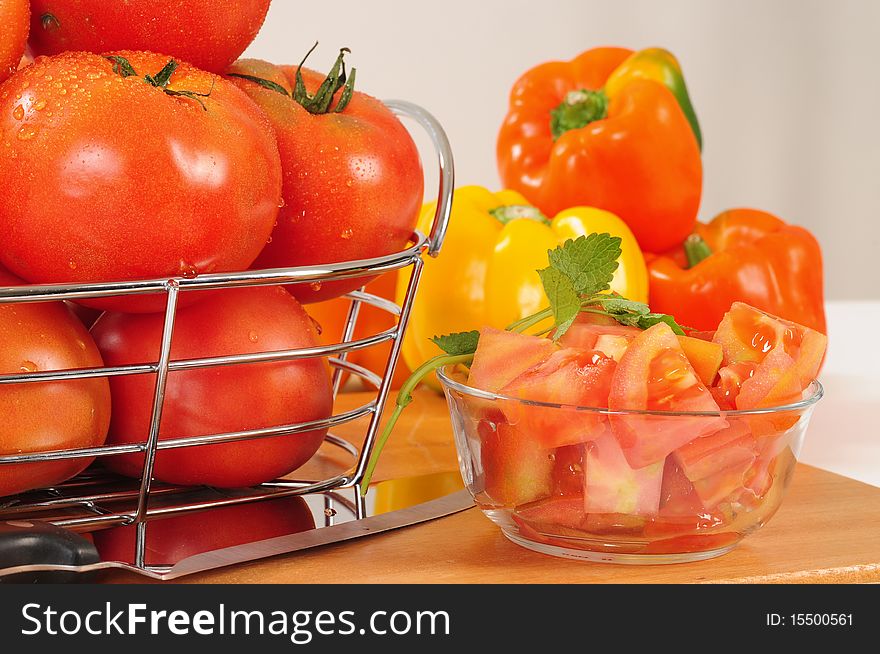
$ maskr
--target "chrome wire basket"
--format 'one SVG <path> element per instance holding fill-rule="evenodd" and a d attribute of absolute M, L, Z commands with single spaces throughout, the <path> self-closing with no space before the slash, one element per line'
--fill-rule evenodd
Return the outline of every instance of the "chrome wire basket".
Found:
<path fill-rule="evenodd" d="M 167 295 L 158 361 L 142 364 L 83 369 L 24 372 L 0 375 L 0 385 L 144 374 L 156 375 L 149 430 L 144 442 L 85 448 L 0 455 L 0 475 L 4 466 L 78 458 L 145 453 L 140 482 L 120 478 L 92 467 L 64 484 L 0 499 L 0 521 L 39 519 L 77 532 L 136 523 L 136 544 L 132 559 L 134 567 L 148 573 L 161 572 L 163 567 L 145 564 L 145 544 L 149 521 L 157 517 L 286 496 L 322 493 L 329 525 L 337 511 L 329 506 L 334 503 L 357 519 L 365 515 L 360 491 L 367 465 L 373 451 L 423 264 L 422 255 L 436 256 L 441 249 L 449 219 L 453 190 L 453 158 L 448 140 L 439 122 L 423 109 L 406 101 L 389 101 L 385 104 L 400 116 L 412 120 L 427 132 L 433 145 L 439 168 L 437 203 L 430 234 L 414 233 L 409 246 L 400 252 L 369 259 L 313 266 L 205 274 L 195 277 L 111 282 L 0 287 L 0 304 L 68 300 L 153 293 Z M 408 287 L 402 305 L 360 290 L 349 293 L 350 306 L 341 341 L 334 344 L 288 350 L 172 361 L 170 356 L 179 294 L 251 286 L 314 284 L 409 270 Z M 367 402 L 355 408 L 337 412 L 327 419 L 245 431 L 158 440 L 166 385 L 169 372 L 250 363 L 287 361 L 326 356 L 333 370 L 332 385 L 335 399 L 345 373 L 360 379 L 372 392 Z M 153 469 L 157 451 L 296 434 L 324 428 L 332 429 L 367 416 L 368 420 L 361 444 L 355 444 L 328 431 L 325 442 L 340 449 L 353 460 L 350 468 L 340 474 L 313 480 L 276 480 L 252 488 L 223 491 L 177 487 L 153 481 Z M 360 306 L 366 303 L 396 317 L 394 327 L 354 339 Z M 348 353 L 388 342 L 392 344 L 382 376 L 347 360 Z M 338 491 L 354 489 L 347 500 Z"/>

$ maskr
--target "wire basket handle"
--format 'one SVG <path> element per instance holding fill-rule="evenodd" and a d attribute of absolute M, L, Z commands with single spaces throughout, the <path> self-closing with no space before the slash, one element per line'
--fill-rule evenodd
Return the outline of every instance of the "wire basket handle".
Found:
<path fill-rule="evenodd" d="M 450 143 L 446 134 L 439 122 L 427 111 L 415 104 L 401 100 L 389 100 L 384 103 L 396 114 L 413 119 L 427 132 L 431 139 L 437 155 L 439 170 L 439 180 L 436 210 L 433 217 L 428 244 L 428 254 L 435 257 L 439 254 L 447 231 L 450 215 L 454 184 L 454 162 Z"/>

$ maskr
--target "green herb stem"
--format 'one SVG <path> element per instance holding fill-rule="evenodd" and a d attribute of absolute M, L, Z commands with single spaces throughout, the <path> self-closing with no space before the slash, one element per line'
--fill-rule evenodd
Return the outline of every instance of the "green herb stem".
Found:
<path fill-rule="evenodd" d="M 365 496 L 380 455 L 399 417 L 403 411 L 413 400 L 412 393 L 424 377 L 443 366 L 468 363 L 473 360 L 473 353 L 461 355 L 440 355 L 428 360 L 416 369 L 404 383 L 398 393 L 394 410 L 388 420 L 375 444 L 366 468 L 364 477 L 361 483 L 361 494 Z"/>
<path fill-rule="evenodd" d="M 520 333 L 548 318 L 553 317 L 552 309 L 548 307 L 534 314 L 525 317 L 512 323 L 506 327 L 506 330 Z"/>

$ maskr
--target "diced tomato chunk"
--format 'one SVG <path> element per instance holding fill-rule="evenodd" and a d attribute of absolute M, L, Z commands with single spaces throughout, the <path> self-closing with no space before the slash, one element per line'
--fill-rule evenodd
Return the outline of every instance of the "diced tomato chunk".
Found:
<path fill-rule="evenodd" d="M 779 406 L 798 400 L 817 374 L 825 353 L 827 339 L 825 335 L 803 326 L 771 315 L 740 302 L 735 302 L 722 320 L 713 340 L 723 347 L 725 367 L 752 363 L 751 374 L 745 379 L 738 370 L 736 376 L 741 378 L 740 389 L 735 400 L 736 408 L 745 409 Z M 722 372 L 722 383 L 731 386 L 731 380 L 726 380 Z"/>
<path fill-rule="evenodd" d="M 505 401 L 500 403 L 509 423 L 550 449 L 590 441 L 605 421 L 605 416 L 596 412 L 575 410 L 574 406 L 605 408 L 616 362 L 602 353 L 565 348 L 554 353 L 547 361 L 524 372 L 501 390 L 503 395 L 520 399 L 564 405 L 571 409 L 538 406 L 516 401 Z"/>
<path fill-rule="evenodd" d="M 678 339 L 684 353 L 702 383 L 707 387 L 711 386 L 720 368 L 723 356 L 722 347 L 717 343 L 692 337 L 679 335 Z"/>
<path fill-rule="evenodd" d="M 550 450 L 544 448 L 532 438 L 504 422 L 495 422 L 484 420 L 478 424 L 478 434 L 480 438 L 480 458 L 483 472 L 485 493 L 493 504 L 512 506 L 526 503 L 550 496 L 552 489 L 552 477 L 553 463 Z"/>
<path fill-rule="evenodd" d="M 609 431 L 586 446 L 585 458 L 586 462 L 585 471 L 584 506 L 586 513 L 643 515 L 647 516 L 656 515 L 659 509 L 663 469 L 663 462 L 636 469 L 631 468 L 616 438 Z"/>
<path fill-rule="evenodd" d="M 490 392 L 497 392 L 526 370 L 547 360 L 559 348 L 552 340 L 489 327 L 485 327 L 480 332 L 479 342 L 469 374 L 468 385 Z"/>
<path fill-rule="evenodd" d="M 748 423 L 745 419 L 731 418 L 729 427 L 709 435 L 695 439 L 676 450 L 674 456 L 685 475 L 692 481 L 708 477 L 728 467 L 747 461 L 750 463 L 755 460 L 757 444 L 751 433 Z"/>
<path fill-rule="evenodd" d="M 609 408 L 613 410 L 645 410 L 671 412 L 718 412 L 719 408 L 708 389 L 701 383 L 671 328 L 664 323 L 659 323 L 644 331 L 631 342 L 615 371 L 609 401 Z M 638 468 L 661 462 L 670 453 L 691 440 L 727 427 L 727 422 L 719 416 L 694 416 L 625 414 L 612 416 L 610 422 L 630 465 Z"/>
<path fill-rule="evenodd" d="M 582 499 L 584 484 L 584 447 L 581 443 L 557 448 L 552 457 L 554 462 L 553 473 L 553 494 L 560 496 L 577 496 L 582 505 Z"/>

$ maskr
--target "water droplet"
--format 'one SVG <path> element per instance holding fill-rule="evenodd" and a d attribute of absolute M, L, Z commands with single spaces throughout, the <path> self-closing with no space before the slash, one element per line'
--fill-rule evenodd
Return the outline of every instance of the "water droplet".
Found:
<path fill-rule="evenodd" d="M 267 244 L 273 243 L 272 242 L 273 238 L 271 235 L 267 238 L 266 243 Z"/>
<path fill-rule="evenodd" d="M 189 279 L 195 278 L 198 274 L 196 267 L 192 264 L 185 261 L 181 259 L 179 263 L 179 272 L 180 276 L 184 278 Z"/>
<path fill-rule="evenodd" d="M 20 365 L 20 371 L 26 373 L 32 373 L 38 371 L 38 366 L 33 362 L 29 360 L 25 360 Z"/>
<path fill-rule="evenodd" d="M 66 95 L 67 93 L 67 89 L 63 88 L 62 88 L 57 92 L 61 95 Z"/>
<path fill-rule="evenodd" d="M 279 199 L 278 208 L 282 208 L 285 207 L 286 203 L 283 197 Z"/>
<path fill-rule="evenodd" d="M 25 111 L 23 105 L 19 104 L 13 109 L 12 115 L 15 120 L 21 120 L 24 116 Z"/>
<path fill-rule="evenodd" d="M 347 240 L 353 237 L 353 230 L 349 228 L 347 228 L 340 233 L 340 237 Z"/>
<path fill-rule="evenodd" d="M 53 76 L 51 75 L 45 75 L 44 79 L 47 81 L 51 81 L 53 80 Z"/>
<path fill-rule="evenodd" d="M 77 340 L 77 344 L 78 346 L 81 350 L 85 350 L 86 348 L 86 344 L 85 342 L 81 340 Z"/>
<path fill-rule="evenodd" d="M 45 108 L 47 104 L 45 100 L 38 100 L 33 106 L 33 108 L 37 111 L 41 111 Z"/>
<path fill-rule="evenodd" d="M 77 267 L 77 265 L 75 261 L 74 260 L 70 260 L 68 263 L 69 267 L 71 270 L 75 270 Z"/>
<path fill-rule="evenodd" d="M 251 342 L 255 342 L 254 343 L 258 341 L 258 333 L 252 330 L 248 332 L 248 338 Z"/>
<path fill-rule="evenodd" d="M 312 290 L 316 292 L 320 290 L 322 286 L 322 282 L 313 282 L 309 284 L 309 285 Z"/>
<path fill-rule="evenodd" d="M 25 125 L 20 128 L 17 134 L 17 139 L 25 141 L 30 140 L 36 136 L 39 130 L 38 126 L 32 125 Z"/>

